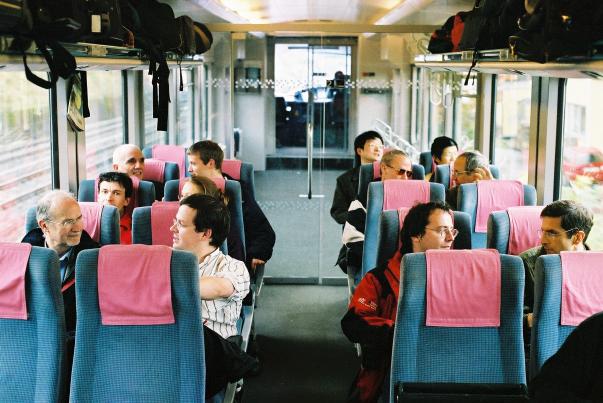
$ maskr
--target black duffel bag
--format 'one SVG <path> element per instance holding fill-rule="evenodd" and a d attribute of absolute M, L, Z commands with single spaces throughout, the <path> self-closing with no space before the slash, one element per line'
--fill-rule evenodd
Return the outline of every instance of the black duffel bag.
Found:
<path fill-rule="evenodd" d="M 529 60 L 544 63 L 562 58 L 583 59 L 591 57 L 593 53 L 593 44 L 603 38 L 603 2 L 599 0 L 537 0 L 526 2 L 527 13 L 520 19 L 520 31 L 509 38 L 510 47 L 520 57 Z"/>
<path fill-rule="evenodd" d="M 465 17 L 463 34 L 459 46 L 460 50 L 473 50 L 477 51 L 493 49 L 508 48 L 508 37 L 514 34 L 518 29 L 518 20 L 524 13 L 523 0 L 476 0 L 473 10 Z"/>

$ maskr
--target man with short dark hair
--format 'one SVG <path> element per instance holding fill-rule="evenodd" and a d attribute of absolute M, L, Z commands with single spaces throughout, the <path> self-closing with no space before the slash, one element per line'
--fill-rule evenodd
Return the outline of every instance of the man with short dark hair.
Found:
<path fill-rule="evenodd" d="M 389 371 L 392 343 L 400 285 L 400 265 L 402 257 L 407 253 L 424 252 L 431 249 L 450 249 L 458 232 L 453 225 L 452 212 L 445 202 L 430 202 L 416 205 L 409 210 L 400 233 L 401 248 L 384 266 L 375 268 L 366 274 L 356 289 L 350 301 L 349 309 L 341 322 L 342 329 L 347 338 L 354 343 L 360 343 L 362 347 L 362 366 L 355 380 L 347 401 L 351 402 L 366 403 L 377 402 L 383 387 L 383 383 Z"/>
<path fill-rule="evenodd" d="M 475 183 L 481 180 L 492 180 L 493 177 L 489 169 L 489 164 L 487 159 L 482 154 L 477 151 L 465 151 L 455 159 L 452 172 L 452 176 L 455 182 L 455 186 L 447 190 L 446 195 L 446 201 L 455 211 L 457 207 L 458 191 L 461 184 L 471 183 Z"/>
<path fill-rule="evenodd" d="M 97 201 L 103 205 L 112 205 L 118 209 L 120 217 L 120 244 L 132 244 L 132 217 L 130 213 L 126 208 L 131 201 L 133 190 L 133 186 L 132 181 L 127 174 L 119 172 L 106 172 L 100 174 L 98 178 L 98 192 Z"/>
<path fill-rule="evenodd" d="M 138 146 L 131 144 L 124 144 L 119 146 L 114 150 L 113 157 L 113 170 L 125 173 L 130 176 L 134 176 L 141 180 L 143 179 L 145 157 Z"/>
<path fill-rule="evenodd" d="M 241 185 L 241 190 L 246 252 L 246 264 L 252 274 L 257 266 L 263 264 L 271 258 L 273 249 L 276 239 L 275 233 L 266 217 L 252 195 L 249 185 L 243 181 L 238 181 Z M 218 144 L 210 140 L 204 140 L 194 144 L 188 149 L 189 169 L 190 176 L 203 176 L 209 178 L 225 178 L 232 180 L 228 175 L 223 174 L 221 170 L 224 154 Z"/>
<path fill-rule="evenodd" d="M 586 245 L 586 240 L 593 225 L 593 215 L 591 211 L 582 205 L 572 200 L 558 200 L 546 206 L 540 214 L 542 220 L 540 233 L 541 237 L 541 246 L 535 247 L 523 252 L 519 256 L 523 261 L 525 269 L 525 291 L 524 304 L 527 308 L 526 313 L 527 324 L 531 328 L 534 297 L 534 277 L 536 261 L 540 256 L 548 254 L 558 254 L 562 251 L 578 251 L 591 249 Z"/>
<path fill-rule="evenodd" d="M 380 134 L 374 131 L 368 131 L 362 133 L 356 137 L 354 141 L 355 161 L 354 167 L 341 175 L 337 179 L 336 188 L 334 193 L 332 206 L 330 210 L 330 214 L 336 222 L 343 225 L 347 217 L 347 212 L 351 202 L 356 199 L 358 191 L 359 171 L 361 165 L 373 163 L 380 160 L 383 154 L 383 140 Z"/>
<path fill-rule="evenodd" d="M 432 158 L 432 171 L 424 176 L 426 181 L 434 182 L 435 174 L 435 169 L 437 165 L 453 164 L 458 154 L 458 143 L 453 139 L 446 136 L 438 136 L 433 141 L 430 150 Z"/>
<path fill-rule="evenodd" d="M 173 248 L 190 252 L 196 256 L 199 264 L 199 289 L 202 307 L 202 317 L 204 328 L 204 340 L 206 359 L 206 398 L 213 396 L 225 387 L 227 382 L 239 380 L 246 372 L 255 368 L 257 361 L 243 353 L 236 343 L 237 331 L 236 323 L 240 316 L 242 301 L 249 291 L 250 282 L 248 273 L 244 263 L 222 253 L 218 247 L 224 242 L 229 230 L 230 220 L 228 209 L 222 201 L 207 195 L 194 194 L 182 199 L 173 224 L 170 229 L 173 234 Z"/>

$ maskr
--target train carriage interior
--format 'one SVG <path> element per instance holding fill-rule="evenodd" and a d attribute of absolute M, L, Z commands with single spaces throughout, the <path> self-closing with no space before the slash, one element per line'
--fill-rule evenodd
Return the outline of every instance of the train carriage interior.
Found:
<path fill-rule="evenodd" d="M 556 0 L 66 0 L 46 1 L 3 0 L 0 4 L 0 328 L 1 366 L 0 401 L 190 401 L 225 402 L 603 401 L 603 76 L 603 7 L 598 1 Z"/>

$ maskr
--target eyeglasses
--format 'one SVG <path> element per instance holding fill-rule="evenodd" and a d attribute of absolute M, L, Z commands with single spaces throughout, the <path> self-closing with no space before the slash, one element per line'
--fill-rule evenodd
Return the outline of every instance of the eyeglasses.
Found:
<path fill-rule="evenodd" d="M 457 236 L 459 232 L 457 229 L 443 226 L 444 227 L 434 228 L 426 227 L 424 228 L 435 232 L 439 234 L 440 238 L 445 239 L 446 235 L 449 234 L 451 235 L 453 239 Z"/>
<path fill-rule="evenodd" d="M 559 232 L 552 231 L 548 230 L 544 230 L 544 231 L 541 229 L 537 230 L 538 236 L 541 238 L 548 238 L 555 239 L 561 236 L 562 233 L 569 233 L 573 231 L 580 229 L 576 227 L 569 230 L 566 230 Z"/>
<path fill-rule="evenodd" d="M 399 175 L 406 175 L 407 178 L 412 178 L 413 174 L 412 170 L 408 170 L 401 168 L 395 168 L 389 165 L 385 164 L 388 168 L 392 169 L 397 171 Z"/>
<path fill-rule="evenodd" d="M 186 228 L 192 226 L 192 224 L 190 225 L 185 225 L 181 223 L 181 222 L 176 219 L 173 219 L 172 226 L 176 226 L 179 230 L 180 229 Z"/>
<path fill-rule="evenodd" d="M 84 217 L 80 216 L 78 218 L 74 219 L 66 219 L 60 222 L 50 219 L 46 220 L 60 225 L 64 227 L 69 227 L 74 225 L 82 221 Z"/>
<path fill-rule="evenodd" d="M 458 171 L 454 170 L 453 173 L 454 176 L 459 176 L 465 174 L 469 174 L 473 171 Z"/>

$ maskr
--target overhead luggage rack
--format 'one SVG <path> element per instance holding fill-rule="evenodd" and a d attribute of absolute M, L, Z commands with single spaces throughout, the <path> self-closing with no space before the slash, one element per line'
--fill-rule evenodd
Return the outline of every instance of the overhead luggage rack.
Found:
<path fill-rule="evenodd" d="M 541 63 L 523 60 L 512 54 L 510 49 L 480 51 L 478 60 L 473 70 L 477 72 L 492 74 L 512 74 L 545 77 L 568 78 L 592 78 L 603 79 L 603 60 L 597 59 L 567 59 L 555 62 Z M 436 71 L 467 72 L 471 66 L 473 59 L 473 50 L 453 53 L 420 55 L 415 57 L 414 61 L 416 66 Z"/>
<path fill-rule="evenodd" d="M 142 49 L 89 43 L 61 43 L 76 59 L 78 70 L 116 70 L 131 69 L 135 70 L 148 68 L 148 59 Z M 6 36 L 0 36 L 0 71 L 14 71 L 23 69 L 23 61 L 21 52 L 9 49 L 14 38 Z M 203 55 L 182 56 L 169 52 L 165 55 L 169 65 L 179 64 L 184 68 L 198 65 L 203 63 Z M 45 61 L 38 49 L 33 43 L 26 51 L 28 65 L 32 70 L 43 71 L 49 70 Z"/>

